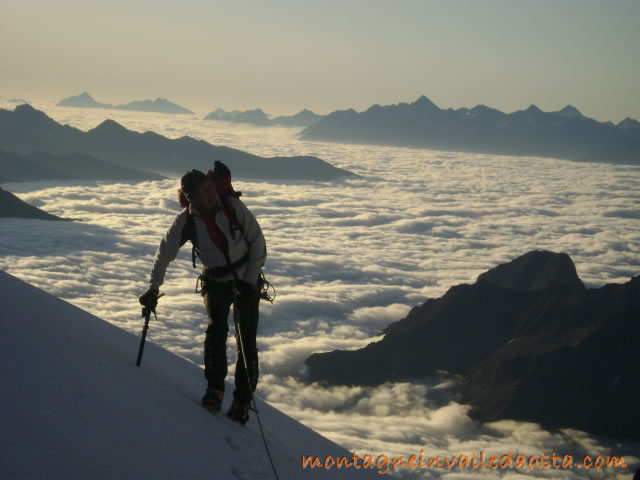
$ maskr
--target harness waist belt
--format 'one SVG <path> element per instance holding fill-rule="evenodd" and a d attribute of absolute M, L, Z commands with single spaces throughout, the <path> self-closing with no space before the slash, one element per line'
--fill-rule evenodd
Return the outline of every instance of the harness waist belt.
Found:
<path fill-rule="evenodd" d="M 228 265 L 224 266 L 217 267 L 211 268 L 206 267 L 204 271 L 203 270 L 203 275 L 207 276 L 216 277 L 221 277 L 226 275 L 230 273 L 240 266 L 247 262 L 249 258 L 249 250 L 245 255 L 238 260 Z"/>

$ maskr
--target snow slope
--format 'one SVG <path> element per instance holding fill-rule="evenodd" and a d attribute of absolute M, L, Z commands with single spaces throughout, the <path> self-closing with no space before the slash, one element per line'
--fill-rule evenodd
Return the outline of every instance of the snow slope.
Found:
<path fill-rule="evenodd" d="M 202 370 L 197 366 L 147 341 L 141 367 L 135 367 L 139 338 L 5 272 L 0 269 L 0 478 L 56 478 L 251 479 L 274 478 L 264 448 L 254 413 L 244 428 L 221 416 L 213 416 L 198 405 L 206 383 Z M 301 469 L 301 456 L 354 455 L 346 450 L 258 399 L 258 409 L 280 479 L 315 478 L 380 478 L 376 469 L 335 468 L 326 469 Z M 232 384 L 226 383 L 225 412 L 231 401 Z"/>

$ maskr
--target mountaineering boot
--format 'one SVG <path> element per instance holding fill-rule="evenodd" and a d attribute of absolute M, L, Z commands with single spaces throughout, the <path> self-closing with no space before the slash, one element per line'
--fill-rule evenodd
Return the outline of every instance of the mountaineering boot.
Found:
<path fill-rule="evenodd" d="M 202 406 L 208 410 L 213 413 L 218 413 L 221 409 L 222 404 L 224 395 L 224 391 L 215 389 L 208 387 L 207 390 L 202 398 Z"/>
<path fill-rule="evenodd" d="M 234 399 L 227 413 L 227 415 L 230 419 L 239 423 L 243 425 L 248 421 L 249 415 L 249 403 L 242 402 L 236 399 Z"/>

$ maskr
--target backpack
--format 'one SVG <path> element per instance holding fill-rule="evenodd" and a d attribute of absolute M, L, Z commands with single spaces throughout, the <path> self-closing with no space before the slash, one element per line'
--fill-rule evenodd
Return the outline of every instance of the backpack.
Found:
<path fill-rule="evenodd" d="M 214 170 L 207 170 L 206 175 L 212 180 L 221 202 L 222 209 L 229 221 L 229 229 L 233 238 L 235 239 L 235 231 L 239 230 L 243 236 L 249 248 L 250 244 L 246 236 L 242 225 L 238 220 L 234 209 L 229 199 L 230 195 L 238 199 L 242 194 L 242 192 L 234 190 L 231 184 L 231 175 L 230 171 L 226 165 L 217 159 L 214 165 Z M 178 200 L 181 207 L 187 208 L 185 225 L 183 229 L 180 242 L 180 246 L 184 245 L 189 240 L 192 244 L 192 260 L 193 268 L 196 268 L 195 258 L 200 254 L 198 247 L 195 222 L 192 215 L 188 209 L 189 203 L 181 189 L 178 189 Z M 216 245 L 222 250 L 226 258 L 227 256 L 225 245 L 216 241 Z"/>

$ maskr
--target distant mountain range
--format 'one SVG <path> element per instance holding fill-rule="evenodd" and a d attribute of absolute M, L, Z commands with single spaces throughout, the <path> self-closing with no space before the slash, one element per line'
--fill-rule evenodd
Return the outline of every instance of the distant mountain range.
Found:
<path fill-rule="evenodd" d="M 167 177 L 151 172 L 146 172 L 106 162 L 87 154 L 70 154 L 57 156 L 41 151 L 37 151 L 26 154 L 19 154 L 0 150 L 0 183 L 46 180 L 107 180 L 130 181 L 161 180 Z"/>
<path fill-rule="evenodd" d="M 142 133 L 129 130 L 112 120 L 106 120 L 96 127 L 86 132 L 67 125 L 61 125 L 41 111 L 35 109 L 28 104 L 17 105 L 13 111 L 0 108 L 0 149 L 10 152 L 24 154 L 39 150 L 56 155 L 65 155 L 84 153 L 116 165 L 147 171 L 181 173 L 192 168 L 204 170 L 213 168 L 215 160 L 220 160 L 229 166 L 234 176 L 259 179 L 304 180 L 330 180 L 345 176 L 355 176 L 350 171 L 335 167 L 316 157 L 309 156 L 277 157 L 266 158 L 226 147 L 212 145 L 203 140 L 199 140 L 186 136 L 176 139 L 171 139 L 150 131 Z"/>
<path fill-rule="evenodd" d="M 495 109 L 482 105 L 471 108 L 441 109 L 423 95 L 412 104 L 402 103 L 386 106 L 374 105 L 362 113 L 352 109 L 333 112 L 304 129 L 300 134 L 300 138 L 308 140 L 415 147 L 440 150 L 509 155 L 529 155 L 587 161 L 640 164 L 640 122 L 628 118 L 616 125 L 610 122 L 600 122 L 584 116 L 574 107 L 569 105 L 557 112 L 543 112 L 533 104 L 527 109 L 507 114 Z"/>
<path fill-rule="evenodd" d="M 206 116 L 204 120 L 213 120 L 249 124 L 262 127 L 271 126 L 304 127 L 311 125 L 324 117 L 309 110 L 305 109 L 292 116 L 280 116 L 272 118 L 260 109 L 256 109 L 244 111 L 235 110 L 230 112 L 219 108 Z"/>
<path fill-rule="evenodd" d="M 404 381 L 432 376 L 443 370 L 463 377 L 461 401 L 472 405 L 471 416 L 482 421 L 513 419 L 537 422 L 549 428 L 572 427 L 599 434 L 640 439 L 640 410 L 636 407 L 640 392 L 640 363 L 637 358 L 640 339 L 640 274 L 624 284 L 609 284 L 599 288 L 587 289 L 577 275 L 574 264 L 568 255 L 543 251 L 533 251 L 481 274 L 474 284 L 462 284 L 450 288 L 445 295 L 413 308 L 405 318 L 388 326 L 382 339 L 356 351 L 336 351 L 311 355 L 306 361 L 310 371 L 310 380 L 336 385 L 377 385 L 385 382 Z"/>
<path fill-rule="evenodd" d="M 94 100 L 86 91 L 78 95 L 66 98 L 60 101 L 57 106 L 89 108 L 97 108 L 151 112 L 174 114 L 193 114 L 193 112 L 181 106 L 159 97 L 154 100 L 133 101 L 129 103 L 116 105 L 101 103 Z"/>
<path fill-rule="evenodd" d="M 0 95 L 0 100 L 4 99 L 5 100 L 11 103 L 21 103 L 19 104 L 26 103 L 30 103 L 29 101 L 21 98 L 5 98 L 1 96 Z"/>
<path fill-rule="evenodd" d="M 62 218 L 48 213 L 34 206 L 28 204 L 10 192 L 5 190 L 0 187 L 0 218 L 5 217 L 12 217 L 27 218 L 49 220 L 71 220 L 66 218 Z"/>

